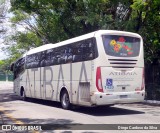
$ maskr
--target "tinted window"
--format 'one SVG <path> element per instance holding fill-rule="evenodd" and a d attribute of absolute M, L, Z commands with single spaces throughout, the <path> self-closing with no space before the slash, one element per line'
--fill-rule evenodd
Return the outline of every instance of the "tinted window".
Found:
<path fill-rule="evenodd" d="M 71 51 L 70 57 L 72 54 L 72 60 L 73 62 L 84 61 L 91 60 L 95 59 L 98 55 L 96 44 L 96 42 L 95 38 L 91 38 L 91 39 L 84 40 L 79 42 L 73 43 L 75 44 L 70 45 Z"/>
<path fill-rule="evenodd" d="M 17 77 L 20 73 L 24 71 L 25 62 L 25 58 L 22 58 L 20 59 L 15 63 L 14 68 L 14 79 L 17 78 Z"/>
<path fill-rule="evenodd" d="M 138 38 L 125 36 L 113 35 L 107 35 L 103 36 L 103 42 L 106 53 L 107 54 L 112 56 L 123 57 L 134 57 L 139 55 L 140 47 L 140 39 Z"/>
<path fill-rule="evenodd" d="M 26 68 L 34 68 L 39 67 L 41 57 L 41 53 L 35 53 L 37 54 L 28 55 L 26 58 Z"/>
<path fill-rule="evenodd" d="M 82 61 L 92 60 L 96 58 L 98 55 L 96 44 L 96 42 L 95 38 L 91 38 L 89 39 L 77 42 L 63 46 L 56 48 L 51 49 L 34 54 L 30 55 L 27 56 L 26 63 L 26 68 L 31 68 L 42 67 L 54 65 L 64 64 L 68 63 L 72 63 Z"/>

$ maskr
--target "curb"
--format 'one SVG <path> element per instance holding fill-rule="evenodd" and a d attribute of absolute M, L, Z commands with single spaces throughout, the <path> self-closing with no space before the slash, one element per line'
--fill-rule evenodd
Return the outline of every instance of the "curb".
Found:
<path fill-rule="evenodd" d="M 141 103 L 152 105 L 160 106 L 160 101 L 152 100 L 145 100 Z"/>

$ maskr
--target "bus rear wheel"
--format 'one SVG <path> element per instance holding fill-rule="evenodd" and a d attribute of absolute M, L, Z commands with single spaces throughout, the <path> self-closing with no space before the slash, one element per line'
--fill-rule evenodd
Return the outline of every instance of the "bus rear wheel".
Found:
<path fill-rule="evenodd" d="M 22 89 L 21 92 L 21 97 L 23 101 L 26 101 L 27 100 L 24 89 Z"/>
<path fill-rule="evenodd" d="M 60 101 L 61 101 L 62 108 L 65 109 L 70 109 L 71 105 L 68 93 L 65 89 L 62 93 Z"/>

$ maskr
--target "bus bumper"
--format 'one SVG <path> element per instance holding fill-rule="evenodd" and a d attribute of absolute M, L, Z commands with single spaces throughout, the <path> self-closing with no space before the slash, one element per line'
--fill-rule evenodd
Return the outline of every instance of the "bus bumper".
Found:
<path fill-rule="evenodd" d="M 134 92 L 115 92 L 112 94 L 113 93 L 108 94 L 110 93 L 104 93 L 96 92 L 92 95 L 91 100 L 91 102 L 95 105 L 108 105 L 112 104 L 127 103 L 131 103 L 140 102 L 144 101 L 145 93 L 145 91 L 138 91 Z"/>

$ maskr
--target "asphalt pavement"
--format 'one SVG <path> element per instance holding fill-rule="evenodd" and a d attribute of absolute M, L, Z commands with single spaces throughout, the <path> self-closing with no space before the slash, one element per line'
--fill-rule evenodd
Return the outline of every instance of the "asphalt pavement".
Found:
<path fill-rule="evenodd" d="M 5 113 L 8 112 L 14 108 L 15 107 L 14 104 L 18 100 L 19 96 L 18 98 L 13 92 L 13 82 L 0 82 L 0 102 L 6 103 L 5 104 L 6 108 L 8 105 L 8 109 L 5 111 L 4 111 L 3 107 L 0 106 L 0 125 L 7 124 L 8 121 L 11 125 L 11 121 L 12 119 L 14 124 L 14 118 Z M 145 106 L 144 108 L 143 106 L 143 112 L 144 110 L 146 111 L 147 109 L 149 116 L 152 112 L 153 115 L 157 115 L 157 113 L 153 111 L 148 110 L 155 107 L 154 106 L 158 106 L 160 105 L 160 101 L 144 100 L 144 102 L 139 105 L 138 104 L 122 105 L 122 109 L 113 108 L 111 109 L 106 109 L 109 111 L 111 110 L 113 114 L 115 113 L 115 118 L 117 113 L 117 111 L 121 112 L 119 118 L 121 118 L 121 115 L 125 113 L 125 111 L 129 111 L 130 113 L 134 115 L 133 111 L 134 112 L 137 111 L 138 107 L 140 110 L 143 105 Z M 48 111 L 48 113 L 47 114 L 51 113 L 50 116 L 53 115 L 51 116 L 56 115 L 52 118 L 57 118 L 57 120 L 60 116 L 58 118 L 58 113 L 57 114 L 52 113 L 56 110 L 57 110 L 57 112 L 62 112 L 61 114 L 65 113 L 59 107 L 57 104 L 58 107 L 56 108 L 50 108 L 50 106 L 45 106 L 41 105 L 41 110 L 42 111 Z M 97 114 L 97 111 L 95 111 L 99 109 L 94 109 L 93 112 L 93 117 L 91 114 L 90 109 L 84 111 L 84 109 L 80 109 L 80 114 L 83 114 L 83 112 L 86 116 L 86 120 L 91 119 L 90 123 L 92 123 L 92 119 L 94 118 L 95 120 L 95 114 Z M 33 103 L 35 102 L 31 103 L 29 102 L 24 105 L 23 101 L 20 101 L 17 103 L 22 105 L 20 106 L 24 106 L 31 107 L 32 105 L 33 111 L 40 106 L 40 105 L 37 104 L 37 102 Z M 77 114 L 78 110 L 76 111 L 64 111 L 69 114 L 72 113 Z M 137 117 L 138 116 L 142 118 L 142 120 L 144 119 L 143 114 L 139 113 L 138 113 Z M 145 104 L 150 105 L 151 105 L 149 109 L 147 108 L 146 108 Z M 108 115 L 111 113 L 107 113 L 107 116 L 110 117 L 114 117 L 114 115 L 113 116 Z M 42 113 L 42 117 L 46 117 L 45 113 Z M 105 121 L 106 121 L 106 118 L 101 117 L 100 118 Z M 133 118 L 131 114 L 129 117 L 126 117 L 127 118 Z M 33 112 L 34 116 L 36 117 L 36 113 Z M 133 109 L 135 108 L 136 110 L 131 110 L 131 106 Z M 76 120 L 79 119 L 78 115 L 77 117 Z M 99 116 L 103 115 L 98 113 Z M 61 123 L 62 121 L 62 119 L 58 119 L 60 120 Z M 127 119 L 125 120 L 124 118 L 123 121 L 127 121 Z M 53 109 L 52 110 L 50 113 L 49 110 Z M 19 117 L 22 114 L 18 114 Z M 83 115 L 79 115 L 82 118 Z M 12 103 L 13 104 L 10 104 L 10 100 Z M 104 111 L 100 111 L 103 113 L 104 113 Z M 150 116 L 146 117 L 149 118 L 150 118 Z M 9 119 L 8 117 L 10 117 L 10 121 Z M 124 117 L 126 116 L 123 116 L 123 119 Z M 112 119 L 109 120 L 112 121 Z M 19 122 L 17 121 L 16 121 L 17 123 Z M 27 118 L 27 113 L 26 116 Z M 137 121 L 139 122 L 138 119 Z M 13 100 L 14 102 L 12 102 Z M 156 107 L 155 108 L 156 111 Z M 113 112 L 114 110 L 115 112 Z M 28 115 L 30 115 L 29 113 Z M 38 119 L 34 119 L 36 120 Z M 56 120 L 55 122 L 57 122 Z M 141 113 L 141 110 L 140 111 Z M 105 114 L 104 116 L 105 117 Z M 0 132 L 1 133 L 1 130 Z"/>

